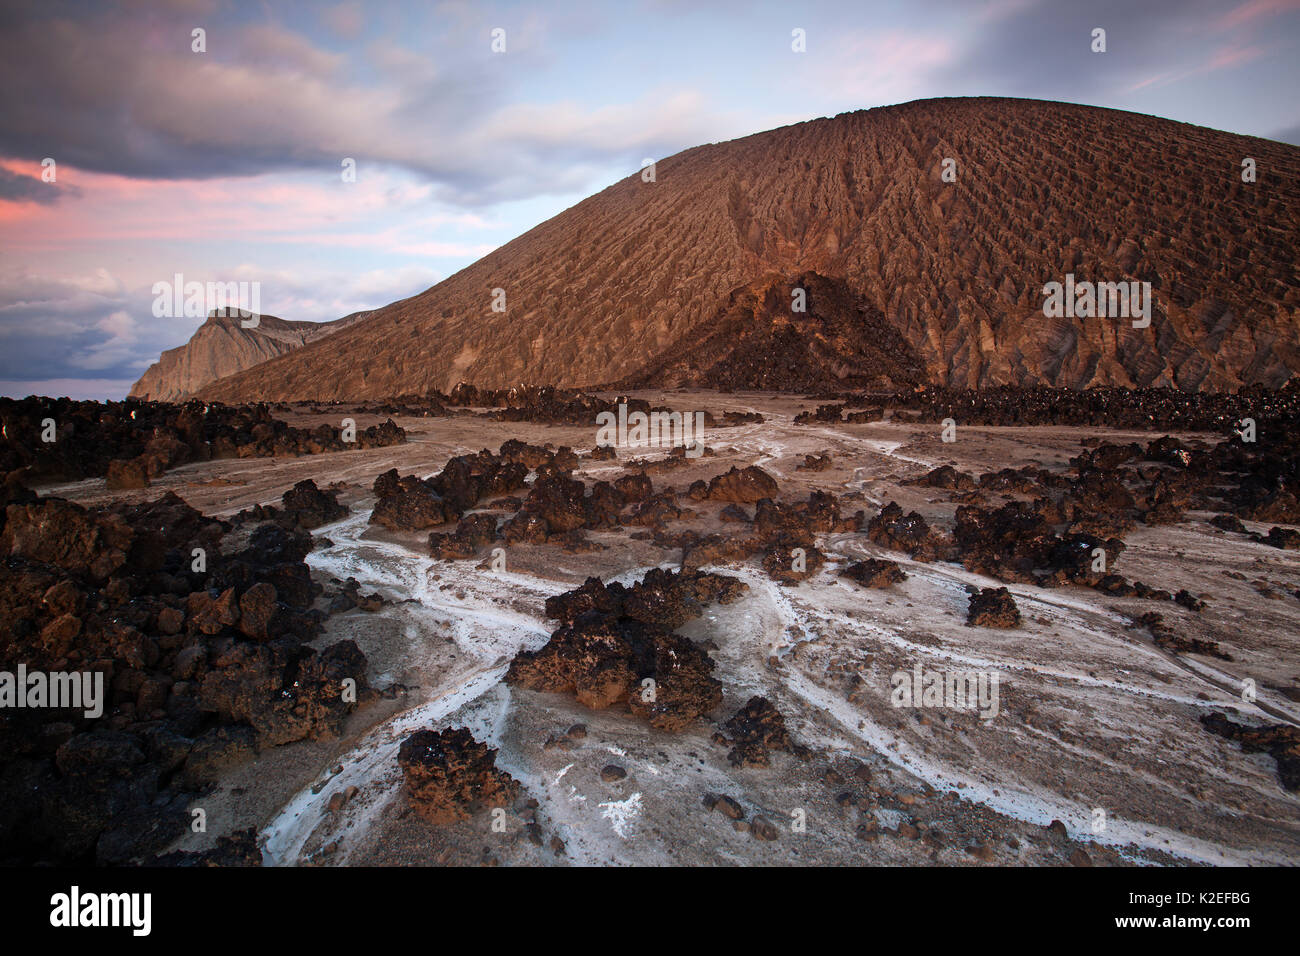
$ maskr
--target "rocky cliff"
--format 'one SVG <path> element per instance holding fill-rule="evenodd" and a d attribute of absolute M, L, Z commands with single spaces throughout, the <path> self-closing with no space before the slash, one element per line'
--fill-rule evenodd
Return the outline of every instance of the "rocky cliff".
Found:
<path fill-rule="evenodd" d="M 159 361 L 150 366 L 129 392 L 131 396 L 162 401 L 176 401 L 188 397 L 205 385 L 296 349 L 357 322 L 370 313 L 358 312 L 338 320 L 324 323 L 289 321 L 268 315 L 261 316 L 257 327 L 244 328 L 240 318 L 211 315 L 185 345 L 163 352 Z"/>

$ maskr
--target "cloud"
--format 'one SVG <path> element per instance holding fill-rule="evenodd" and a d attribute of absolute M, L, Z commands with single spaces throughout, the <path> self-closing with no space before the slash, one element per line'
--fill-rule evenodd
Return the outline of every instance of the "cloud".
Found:
<path fill-rule="evenodd" d="M 57 15 L 67 8 L 57 2 L 0 33 L 0 154 L 27 159 L 49 156 L 84 170 L 150 179 L 209 179 L 295 169 L 337 170 L 342 158 L 409 169 L 433 184 L 442 201 L 470 206 L 528 197 L 569 193 L 587 184 L 593 170 L 620 164 L 633 169 L 643 156 L 666 154 L 707 139 L 720 126 L 699 94 L 669 89 L 628 102 L 595 108 L 569 101 L 535 102 L 521 96 L 546 64 L 545 23 L 529 15 L 511 27 L 508 55 L 492 55 L 486 26 L 469 23 L 421 39 L 419 52 L 390 39 L 344 54 L 325 50 L 301 34 L 276 25 L 211 22 L 206 27 L 208 53 L 191 53 L 188 34 L 195 17 L 164 9 L 142 20 L 105 13 L 74 18 Z"/>
<path fill-rule="evenodd" d="M 62 276 L 16 270 L 0 275 L 0 379 L 21 380 L 73 378 L 88 370 L 110 373 L 103 377 L 124 377 L 141 363 L 141 350 L 152 351 L 165 329 L 159 326 L 141 333 L 131 315 L 147 314 L 147 300 L 142 291 L 134 294 L 107 270 L 99 269 L 84 274 Z"/>
<path fill-rule="evenodd" d="M 1218 48 L 1191 69 L 1168 71 L 1144 78 L 1127 87 L 1126 92 L 1134 92 L 1149 88 L 1164 86 L 1191 78 L 1223 70 L 1235 69 L 1260 59 L 1270 52 L 1261 46 L 1229 44 Z"/>
<path fill-rule="evenodd" d="M 0 219 L 22 236 L 21 249 L 64 249 L 70 244 L 194 239 L 196 222 L 201 222 L 203 239 L 362 249 L 405 256 L 475 259 L 496 247 L 500 241 L 484 241 L 483 232 L 500 233 L 505 224 L 469 210 L 439 206 L 434 196 L 436 187 L 394 169 L 358 165 L 356 183 L 345 183 L 337 172 L 318 177 L 298 173 L 196 182 L 137 179 L 60 167 L 60 174 L 76 179 L 80 201 L 54 210 L 30 204 L 0 212 Z M 0 161 L 0 179 L 21 164 Z M 163 260 L 158 268 L 167 275 L 175 268 Z"/>
<path fill-rule="evenodd" d="M 806 82 L 810 89 L 833 88 L 856 103 L 866 106 L 889 104 L 922 96 L 931 85 L 931 79 L 944 67 L 952 63 L 957 51 L 954 41 L 934 32 L 888 29 L 865 32 L 846 32 L 829 39 L 833 55 L 817 58 Z"/>
<path fill-rule="evenodd" d="M 944 84 L 964 92 L 1116 104 L 1116 97 L 1218 71 L 1236 68 L 1277 51 L 1269 42 L 1268 17 L 1297 10 L 1300 0 L 1260 0 L 1244 3 L 1226 16 L 1217 0 L 1151 0 L 1138 4 L 1127 0 L 1100 0 L 1083 6 L 1044 1 L 1008 0 L 997 17 L 975 16 L 964 35 L 959 56 L 939 74 Z M 1092 29 L 1106 29 L 1107 52 L 1094 55 L 1090 47 Z M 961 17 L 965 8 L 959 2 L 948 2 L 949 14 L 935 18 L 941 22 Z"/>
<path fill-rule="evenodd" d="M 245 66 L 283 73 L 298 73 L 323 79 L 335 77 L 345 62 L 344 55 L 317 49 L 305 37 L 275 25 L 255 25 L 242 28 L 237 37 L 237 50 L 241 61 Z"/>
<path fill-rule="evenodd" d="M 20 336 L 61 338 L 70 334 L 81 333 L 126 301 L 126 290 L 112 275 L 102 269 L 86 275 L 61 277 L 25 272 L 13 272 L 0 278 L 0 339 L 12 339 Z"/>
<path fill-rule="evenodd" d="M 95 323 L 95 329 L 108 337 L 95 343 L 84 352 L 70 357 L 70 364 L 80 368 L 93 371 L 120 367 L 126 364 L 133 364 L 137 367 L 147 367 L 147 363 L 141 361 L 135 350 L 138 339 L 137 329 L 134 321 L 125 310 L 116 310 Z"/>
<path fill-rule="evenodd" d="M 364 24 L 364 18 L 361 3 L 350 0 L 327 8 L 321 15 L 322 21 L 337 35 L 342 38 L 351 39 L 359 35 Z"/>
<path fill-rule="evenodd" d="M 1285 13 L 1300 10 L 1300 0 L 1249 0 L 1238 5 L 1218 19 L 1218 27 L 1226 29 L 1242 26 L 1256 21 L 1273 17 Z"/>
<path fill-rule="evenodd" d="M 292 320 L 327 321 L 358 311 L 370 310 L 419 293 L 447 276 L 431 268 L 417 265 L 370 270 L 354 273 L 313 270 L 269 270 L 250 263 L 233 269 L 227 279 L 261 282 L 262 306 L 264 312 Z"/>
<path fill-rule="evenodd" d="M 25 175 L 0 166 L 0 201 L 17 202 L 28 202 L 51 206 L 67 195 L 77 195 L 80 191 L 52 182 L 45 182 L 41 177 Z"/>

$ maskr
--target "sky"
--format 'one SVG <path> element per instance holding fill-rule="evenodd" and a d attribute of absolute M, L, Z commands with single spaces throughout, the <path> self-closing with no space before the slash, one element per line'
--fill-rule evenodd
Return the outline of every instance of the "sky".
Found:
<path fill-rule="evenodd" d="M 1030 97 L 1111 107 L 1300 144 L 1300 0 L 1036 0 L 764 3 L 655 0 L 598 3 L 318 2 L 207 0 L 5 0 L 0 6 L 0 395 L 120 399 L 162 350 L 184 344 L 203 318 L 154 314 L 157 282 L 258 282 L 261 313 L 320 322 L 416 294 L 600 189 L 682 149 L 838 113 L 931 97 L 981 95 Z M 1091 52 L 1095 28 L 1105 29 L 1106 52 Z"/>

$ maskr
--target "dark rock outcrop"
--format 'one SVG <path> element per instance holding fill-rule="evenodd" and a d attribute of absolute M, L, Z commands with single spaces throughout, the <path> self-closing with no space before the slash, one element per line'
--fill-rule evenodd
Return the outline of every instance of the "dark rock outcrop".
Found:
<path fill-rule="evenodd" d="M 726 473 L 715 477 L 709 482 L 708 494 L 709 500 L 742 503 L 755 503 L 764 498 L 773 498 L 779 491 L 776 480 L 760 468 L 751 465 L 743 469 L 733 467 Z"/>
<path fill-rule="evenodd" d="M 302 508 L 288 524 L 245 515 L 228 522 L 205 517 L 171 492 L 151 502 L 90 509 L 52 497 L 8 505 L 0 545 L 0 669 L 103 675 L 102 715 L 86 716 L 85 708 L 0 710 L 0 859 L 11 862 L 123 864 L 150 860 L 186 827 L 193 795 L 212 784 L 224 770 L 277 743 L 337 734 L 345 717 L 367 695 L 365 658 L 350 640 L 317 651 L 308 643 L 318 635 L 322 615 L 311 607 L 319 592 L 302 560 L 311 547 L 310 535 L 298 528 L 298 514 L 315 513 L 334 499 L 299 485 Z"/>
<path fill-rule="evenodd" d="M 984 588 L 970 595 L 967 619 L 967 625 L 975 627 L 1008 628 L 1018 627 L 1021 622 L 1021 615 L 1009 590 L 1005 588 Z"/>
<path fill-rule="evenodd" d="M 398 759 L 413 806 L 419 815 L 434 824 L 447 824 L 467 819 L 482 810 L 509 806 L 518 794 L 519 785 L 511 776 L 495 767 L 496 750 L 475 739 L 465 727 L 440 730 L 420 730 L 408 737 L 400 744 Z"/>
<path fill-rule="evenodd" d="M 896 562 L 878 559 L 869 559 L 861 562 L 854 562 L 840 572 L 840 576 L 847 578 L 866 588 L 885 588 L 903 581 L 907 576 Z"/>
<path fill-rule="evenodd" d="M 732 765 L 739 768 L 752 767 L 767 768 L 771 763 L 771 751 L 781 751 L 806 756 L 808 751 L 794 742 L 786 728 L 784 718 L 776 707 L 766 697 L 754 696 L 725 723 L 724 727 L 732 744 L 727 758 Z"/>
<path fill-rule="evenodd" d="M 574 694 L 583 705 L 597 710 L 621 703 L 660 730 L 678 731 L 714 709 L 721 701 L 721 684 L 710 675 L 715 664 L 703 649 L 672 630 L 701 613 L 704 601 L 732 602 L 746 590 L 746 585 L 724 575 L 653 570 L 630 588 L 590 578 L 580 588 L 546 600 L 546 615 L 565 622 L 539 651 L 522 651 L 512 662 L 505 678 L 508 683 L 541 691 Z"/>

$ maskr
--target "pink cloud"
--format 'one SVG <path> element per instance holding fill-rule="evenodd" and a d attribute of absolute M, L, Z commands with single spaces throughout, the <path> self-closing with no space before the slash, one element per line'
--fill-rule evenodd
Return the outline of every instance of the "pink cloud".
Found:
<path fill-rule="evenodd" d="M 1222 48 L 1215 53 L 1204 72 L 1209 72 L 1221 69 L 1234 68 L 1261 58 L 1266 54 L 1265 50 L 1257 46 L 1248 46 L 1244 47 L 1236 47 Z"/>
<path fill-rule="evenodd" d="M 867 102 L 895 102 L 905 100 L 921 94 L 931 73 L 954 62 L 957 47 L 948 39 L 938 35 L 895 29 L 876 33 L 849 35 L 837 42 L 837 55 L 820 61 L 811 75 L 820 90 L 830 85 L 857 99 Z"/>
<path fill-rule="evenodd" d="M 1234 45 L 1219 48 L 1200 66 L 1187 70 L 1161 73 L 1148 77 L 1129 86 L 1125 92 L 1132 93 L 1153 86 L 1162 86 L 1222 70 L 1234 69 L 1269 55 L 1269 49 L 1256 45 Z"/>
<path fill-rule="evenodd" d="M 1220 17 L 1217 22 L 1218 28 L 1234 28 L 1267 17 L 1275 16 L 1289 11 L 1300 10 L 1300 0 L 1249 0 Z"/>
<path fill-rule="evenodd" d="M 431 209 L 432 186 L 407 182 L 384 172 L 364 172 L 354 184 L 322 177 L 318 184 L 273 174 L 260 177 L 194 181 L 134 179 L 112 174 L 93 173 L 60 165 L 58 181 L 78 184 L 81 196 L 53 207 L 29 203 L 0 203 L 0 221 L 5 227 L 0 243 L 28 249 L 36 246 L 57 247 L 71 243 L 223 239 L 378 249 L 406 255 L 478 258 L 496 245 L 439 237 L 440 230 L 481 230 L 499 226 L 473 213 L 441 213 Z M 0 158 L 0 167 L 20 175 L 32 175 L 31 163 Z M 378 222 L 390 222 L 395 214 L 401 217 L 400 224 L 377 226 Z"/>

